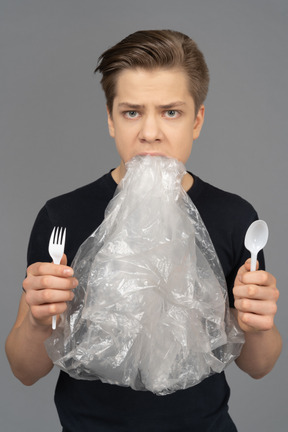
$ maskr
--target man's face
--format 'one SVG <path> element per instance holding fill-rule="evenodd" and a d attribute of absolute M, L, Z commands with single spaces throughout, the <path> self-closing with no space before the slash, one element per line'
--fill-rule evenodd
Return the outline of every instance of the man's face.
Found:
<path fill-rule="evenodd" d="M 120 180 L 125 174 L 125 163 L 137 155 L 161 155 L 174 158 L 185 164 L 189 157 L 192 149 L 193 140 L 198 138 L 204 119 L 204 106 L 201 106 L 196 116 L 193 99 L 188 89 L 187 77 L 184 72 L 178 69 L 160 69 L 149 71 L 143 69 L 123 70 L 118 78 L 115 97 L 111 116 L 108 112 L 108 123 L 110 135 L 115 139 L 117 149 L 121 159 L 119 170 Z"/>

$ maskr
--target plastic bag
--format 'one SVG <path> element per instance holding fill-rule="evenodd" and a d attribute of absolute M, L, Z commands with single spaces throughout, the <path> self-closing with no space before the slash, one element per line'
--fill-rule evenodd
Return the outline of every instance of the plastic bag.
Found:
<path fill-rule="evenodd" d="M 99 379 L 103 382 L 131 387 L 136 390 L 148 390 L 159 395 L 163 395 L 195 385 L 211 374 L 222 370 L 239 355 L 244 340 L 241 332 L 229 312 L 226 283 L 221 266 L 208 233 L 195 206 L 181 186 L 181 181 L 185 171 L 184 165 L 176 160 L 164 157 L 153 157 L 148 155 L 136 157 L 126 164 L 127 172 L 106 210 L 104 221 L 80 247 L 72 264 L 80 285 L 74 290 L 75 295 L 57 329 L 46 343 L 48 353 L 54 363 L 74 378 L 91 380 Z"/>

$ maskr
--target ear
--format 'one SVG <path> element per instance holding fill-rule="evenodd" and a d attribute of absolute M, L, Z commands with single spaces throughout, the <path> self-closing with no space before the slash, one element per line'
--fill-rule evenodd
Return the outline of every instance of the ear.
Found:
<path fill-rule="evenodd" d="M 114 138 L 115 138 L 115 132 L 114 123 L 110 112 L 107 106 L 106 107 L 107 113 L 108 129 L 111 137 Z"/>
<path fill-rule="evenodd" d="M 193 140 L 195 140 L 199 137 L 204 121 L 205 109 L 204 105 L 201 105 L 199 109 L 194 122 L 193 131 Z"/>

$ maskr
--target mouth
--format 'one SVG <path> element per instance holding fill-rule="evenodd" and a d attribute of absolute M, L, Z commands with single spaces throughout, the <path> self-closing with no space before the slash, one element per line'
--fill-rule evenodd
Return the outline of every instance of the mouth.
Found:
<path fill-rule="evenodd" d="M 142 156 L 148 156 L 146 155 L 155 156 L 159 156 L 166 157 L 168 156 L 163 153 L 157 152 L 142 152 L 137 155 Z"/>

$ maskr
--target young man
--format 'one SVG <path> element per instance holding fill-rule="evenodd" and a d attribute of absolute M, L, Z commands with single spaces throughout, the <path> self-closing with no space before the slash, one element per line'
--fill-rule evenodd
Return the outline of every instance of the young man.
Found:
<path fill-rule="evenodd" d="M 27 276 L 23 283 L 23 293 L 16 322 L 7 340 L 6 349 L 13 373 L 26 385 L 31 385 L 50 371 L 53 365 L 46 352 L 44 342 L 51 334 L 51 316 L 63 313 L 74 295 L 72 290 L 77 287 L 77 282 L 69 265 L 81 244 L 103 220 L 105 208 L 113 196 L 117 185 L 125 175 L 125 163 L 137 155 L 161 155 L 177 159 L 185 164 L 190 155 L 193 142 L 199 136 L 204 120 L 204 101 L 208 90 L 209 74 L 203 55 L 192 40 L 181 33 L 166 30 L 136 32 L 105 52 L 100 58 L 97 70 L 103 74 L 102 85 L 106 95 L 109 132 L 114 139 L 120 156 L 119 166 L 93 183 L 47 202 L 37 217 L 29 242 Z M 55 399 L 63 431 L 168 431 L 231 432 L 237 430 L 228 413 L 229 390 L 224 373 L 212 375 L 193 387 L 160 397 L 148 392 L 137 392 L 129 388 L 106 384 L 99 381 L 76 380 L 61 371 L 57 385 Z M 249 273 L 250 261 L 242 242 L 249 224 L 258 218 L 252 206 L 238 196 L 219 190 L 188 172 L 183 178 L 182 185 L 198 209 L 212 240 L 222 266 L 227 282 L 230 305 L 245 335 L 245 343 L 236 364 L 254 378 L 261 378 L 272 369 L 281 351 L 281 338 L 274 324 L 278 294 L 275 278 L 264 270 L 263 254 L 259 254 L 259 271 Z M 53 226 L 66 226 L 70 234 L 66 246 L 66 253 L 60 266 L 50 262 L 47 246 Z"/>

